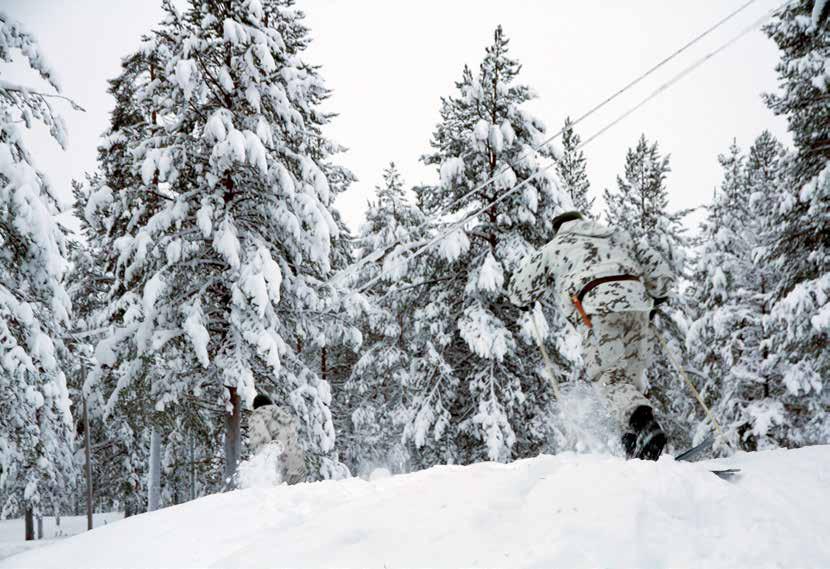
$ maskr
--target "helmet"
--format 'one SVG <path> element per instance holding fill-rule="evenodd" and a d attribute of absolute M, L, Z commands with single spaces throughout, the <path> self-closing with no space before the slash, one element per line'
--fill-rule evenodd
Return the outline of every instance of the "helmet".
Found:
<path fill-rule="evenodd" d="M 571 211 L 554 216 L 552 223 L 554 232 L 558 232 L 561 225 L 569 221 L 583 219 L 583 215 L 577 211 Z"/>
<path fill-rule="evenodd" d="M 560 226 L 566 222 L 579 219 L 583 219 L 583 215 L 575 207 L 569 195 L 564 192 L 560 192 L 558 206 L 555 211 L 557 212 L 552 221 L 554 232 L 558 232 Z"/>
<path fill-rule="evenodd" d="M 256 409 L 263 406 L 271 405 L 273 404 L 271 400 L 267 395 L 261 394 L 257 394 L 254 399 L 253 404 L 253 408 Z"/>

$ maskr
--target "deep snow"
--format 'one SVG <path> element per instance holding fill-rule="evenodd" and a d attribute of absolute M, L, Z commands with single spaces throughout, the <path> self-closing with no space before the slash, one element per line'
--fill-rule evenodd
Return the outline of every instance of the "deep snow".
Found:
<path fill-rule="evenodd" d="M 4 560 L 0 567 L 273 567 L 421 567 L 498 566 L 521 567 L 774 567 L 830 567 L 830 445 L 741 455 L 707 463 L 679 463 L 666 456 L 657 463 L 622 460 L 612 456 L 567 454 L 541 457 L 508 464 L 484 463 L 471 466 L 444 466 L 413 474 L 364 481 L 360 479 L 244 490 L 205 497 L 193 502 L 134 517 Z M 742 476 L 733 482 L 721 481 L 706 468 L 742 467 Z"/>

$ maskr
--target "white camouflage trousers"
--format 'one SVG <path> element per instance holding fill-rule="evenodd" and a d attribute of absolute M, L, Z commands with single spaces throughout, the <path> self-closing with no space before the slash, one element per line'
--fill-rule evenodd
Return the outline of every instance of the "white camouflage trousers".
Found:
<path fill-rule="evenodd" d="M 652 406 L 644 394 L 645 389 L 644 374 L 648 360 L 647 337 L 649 323 L 647 312 L 617 312 L 613 313 L 591 315 L 592 329 L 580 324 L 584 359 L 589 380 L 602 384 L 612 412 L 625 432 L 628 428 L 628 421 L 635 409 L 641 405 Z"/>

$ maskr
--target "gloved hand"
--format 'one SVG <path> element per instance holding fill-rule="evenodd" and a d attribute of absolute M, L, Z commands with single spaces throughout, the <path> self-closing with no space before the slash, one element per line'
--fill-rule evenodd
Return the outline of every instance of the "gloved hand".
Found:
<path fill-rule="evenodd" d="M 658 307 L 663 304 L 667 303 L 669 299 L 668 297 L 653 298 L 653 307 L 649 313 L 649 322 L 653 321 L 654 317 L 658 314 L 665 315 Z"/>

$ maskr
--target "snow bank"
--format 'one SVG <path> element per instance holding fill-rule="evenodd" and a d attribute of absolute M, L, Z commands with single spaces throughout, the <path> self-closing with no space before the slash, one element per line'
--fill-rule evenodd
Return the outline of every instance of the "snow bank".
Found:
<path fill-rule="evenodd" d="M 705 464 L 676 463 L 669 456 L 656 463 L 622 460 L 611 456 L 567 454 L 541 457 L 509 464 L 483 463 L 467 467 L 445 466 L 418 473 L 366 481 L 359 479 L 246 490 L 202 498 L 190 503 L 131 518 L 0 562 L 0 567 L 269 567 L 274 566 L 319 567 L 598 567 L 809 567 L 830 566 L 830 473 L 830 446 L 747 454 Z M 707 467 L 741 467 L 744 475 L 732 482 L 724 482 L 707 471 Z"/>

